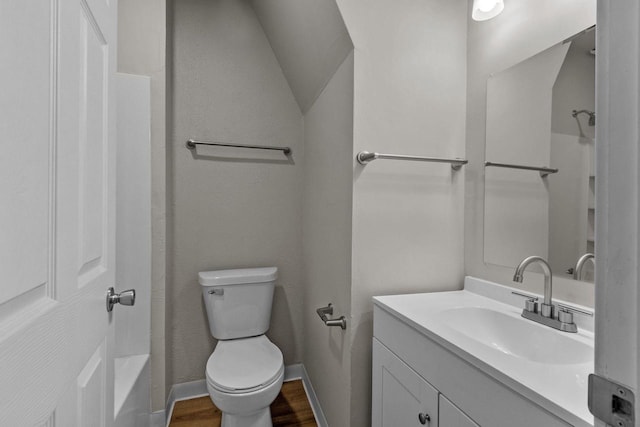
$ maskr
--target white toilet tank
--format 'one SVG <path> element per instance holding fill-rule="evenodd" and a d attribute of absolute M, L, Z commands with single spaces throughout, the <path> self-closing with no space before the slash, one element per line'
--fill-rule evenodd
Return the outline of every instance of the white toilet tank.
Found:
<path fill-rule="evenodd" d="M 199 272 L 199 281 L 202 286 L 203 296 L 207 312 L 211 334 L 218 340 L 224 340 L 256 336 L 264 334 L 269 328 L 275 281 L 277 277 L 277 267 L 268 267 L 264 268 L 253 268 Z"/>

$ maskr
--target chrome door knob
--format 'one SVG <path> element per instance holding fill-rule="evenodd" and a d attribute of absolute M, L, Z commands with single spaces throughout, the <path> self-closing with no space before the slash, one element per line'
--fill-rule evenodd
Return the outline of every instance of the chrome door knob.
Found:
<path fill-rule="evenodd" d="M 429 414 L 425 413 L 419 413 L 418 416 L 419 422 L 424 425 L 428 422 L 432 421 L 431 420 L 431 418 Z"/>
<path fill-rule="evenodd" d="M 135 290 L 133 289 L 123 291 L 119 293 L 116 293 L 113 287 L 109 287 L 107 292 L 106 299 L 106 306 L 107 312 L 111 312 L 113 310 L 113 306 L 118 303 L 123 305 L 132 306 L 135 304 Z"/>

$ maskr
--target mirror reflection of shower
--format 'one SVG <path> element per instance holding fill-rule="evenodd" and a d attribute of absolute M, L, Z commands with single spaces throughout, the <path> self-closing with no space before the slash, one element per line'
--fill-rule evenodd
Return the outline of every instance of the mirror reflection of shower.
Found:
<path fill-rule="evenodd" d="M 531 253 L 546 257 L 557 277 L 573 280 L 573 275 L 564 272 L 575 266 L 576 260 L 585 253 L 595 253 L 594 225 L 595 221 L 595 174 L 593 165 L 595 138 L 595 56 L 590 51 L 594 48 L 596 32 L 589 28 L 564 42 L 560 40 L 552 46 L 504 70 L 493 73 L 487 80 L 487 99 L 485 160 L 525 165 L 548 165 L 561 171 L 542 179 L 538 174 L 502 168 L 486 168 L 485 172 L 483 260 L 488 265 L 512 266 Z M 593 272 L 590 268 L 583 277 L 583 281 L 592 281 Z"/>
<path fill-rule="evenodd" d="M 595 114 L 595 112 L 587 110 L 573 110 L 572 113 L 572 117 L 576 118 L 581 114 L 585 114 L 589 116 L 588 123 L 589 126 L 595 126 L 596 119 Z"/>

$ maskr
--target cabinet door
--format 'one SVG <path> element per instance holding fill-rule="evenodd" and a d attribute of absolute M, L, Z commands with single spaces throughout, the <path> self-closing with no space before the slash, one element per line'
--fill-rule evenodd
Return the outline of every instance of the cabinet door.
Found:
<path fill-rule="evenodd" d="M 439 395 L 439 427 L 479 427 L 479 425 L 473 421 L 458 408 L 441 394 Z"/>
<path fill-rule="evenodd" d="M 434 388 L 407 365 L 378 341 L 373 339 L 372 426 L 379 427 L 392 427 L 418 426 L 438 427 L 438 391 Z"/>

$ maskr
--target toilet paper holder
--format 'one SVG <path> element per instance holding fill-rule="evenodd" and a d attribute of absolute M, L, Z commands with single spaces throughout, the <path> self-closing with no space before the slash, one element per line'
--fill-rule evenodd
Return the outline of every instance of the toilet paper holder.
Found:
<path fill-rule="evenodd" d="M 343 315 L 338 318 L 334 319 L 330 319 L 326 316 L 333 315 L 333 307 L 330 302 L 326 307 L 322 307 L 317 309 L 316 311 L 319 316 L 326 326 L 340 326 L 344 331 L 346 328 L 346 319 Z"/>

